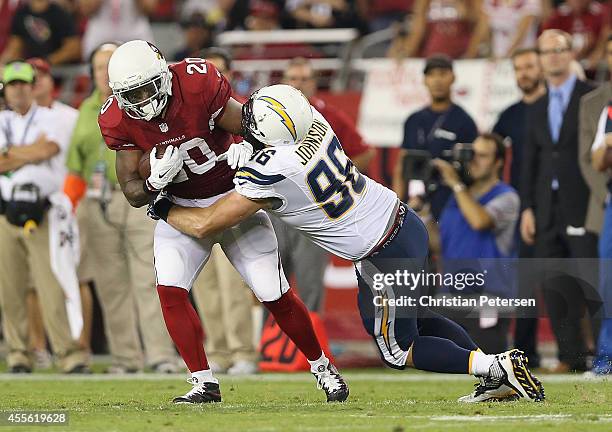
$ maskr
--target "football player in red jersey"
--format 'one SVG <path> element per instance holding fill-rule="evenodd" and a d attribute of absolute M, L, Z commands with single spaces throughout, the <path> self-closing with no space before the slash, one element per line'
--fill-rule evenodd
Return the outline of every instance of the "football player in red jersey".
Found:
<path fill-rule="evenodd" d="M 231 86 L 210 62 L 197 58 L 190 58 L 169 67 L 158 49 L 147 41 L 135 40 L 121 45 L 113 54 L 109 63 L 109 84 L 114 93 L 101 108 L 99 124 L 107 146 L 117 151 L 116 170 L 120 185 L 126 198 L 135 207 L 144 206 L 162 190 L 168 192 L 175 203 L 190 207 L 206 207 L 233 190 L 233 178 L 236 168 L 245 164 L 253 153 L 253 146 L 247 142 L 233 143 L 232 134 L 241 134 L 242 105 L 231 97 Z M 273 315 L 278 324 L 308 359 L 318 384 L 326 393 L 328 401 L 344 401 L 348 396 L 348 387 L 322 350 L 313 329 L 307 310 L 301 300 L 291 291 L 283 274 L 275 235 L 268 217 L 262 210 L 235 226 L 213 237 L 198 240 L 181 233 L 163 221 L 159 221 L 154 234 L 155 269 L 157 278 L 157 290 L 168 331 L 190 371 L 193 388 L 186 394 L 173 400 L 177 403 L 201 403 L 221 401 L 219 386 L 208 365 L 203 346 L 203 331 L 199 318 L 187 295 L 196 277 L 208 258 L 213 244 L 219 243 L 227 256 L 259 299 Z M 141 179 L 138 165 L 143 153 L 151 150 L 149 178 Z M 168 145 L 162 157 L 156 158 L 156 146 Z"/>

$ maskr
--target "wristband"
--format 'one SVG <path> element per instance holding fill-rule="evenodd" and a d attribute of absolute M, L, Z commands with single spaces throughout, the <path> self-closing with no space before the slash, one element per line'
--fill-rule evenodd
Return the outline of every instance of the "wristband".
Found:
<path fill-rule="evenodd" d="M 157 195 L 160 191 L 150 185 L 148 179 L 143 182 L 143 188 L 144 192 L 150 195 Z"/>
<path fill-rule="evenodd" d="M 167 217 L 168 219 L 169 212 L 174 205 L 174 203 L 168 199 L 161 199 L 153 205 L 155 213 L 159 218 L 167 222 Z"/>

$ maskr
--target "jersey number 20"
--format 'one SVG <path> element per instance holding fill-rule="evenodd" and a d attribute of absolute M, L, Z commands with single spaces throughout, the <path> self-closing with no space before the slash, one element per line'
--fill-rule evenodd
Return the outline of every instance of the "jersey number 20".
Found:
<path fill-rule="evenodd" d="M 350 191 L 359 196 L 363 191 L 367 183 L 344 153 L 337 138 L 334 136 L 327 150 L 328 159 L 321 159 L 311 170 L 307 176 L 307 181 L 316 202 L 331 219 L 337 219 L 343 216 L 354 204 L 354 199 Z M 331 165 L 327 162 L 331 161 Z"/>

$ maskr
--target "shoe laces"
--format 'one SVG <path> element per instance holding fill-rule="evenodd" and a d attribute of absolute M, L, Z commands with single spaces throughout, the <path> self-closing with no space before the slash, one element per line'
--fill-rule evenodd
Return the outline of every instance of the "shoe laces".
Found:
<path fill-rule="evenodd" d="M 342 389 L 345 384 L 344 383 L 340 375 L 330 363 L 322 372 L 315 372 L 315 376 L 317 379 L 317 387 L 320 391 L 321 388 L 330 393 Z"/>
<path fill-rule="evenodd" d="M 483 377 L 485 381 L 489 380 L 495 383 L 502 381 L 505 377 L 506 374 L 501 364 L 502 357 L 496 356 L 495 360 L 489 369 L 489 376 Z"/>
<path fill-rule="evenodd" d="M 475 396 L 485 393 L 486 391 L 496 389 L 502 384 L 501 379 L 490 376 L 489 377 L 481 376 L 477 376 L 479 382 L 474 384 L 475 388 Z"/>
<path fill-rule="evenodd" d="M 193 377 L 191 377 L 186 380 L 189 384 L 193 385 L 193 388 L 184 396 L 191 396 L 202 391 L 204 388 L 205 382 L 200 382 L 197 378 Z"/>

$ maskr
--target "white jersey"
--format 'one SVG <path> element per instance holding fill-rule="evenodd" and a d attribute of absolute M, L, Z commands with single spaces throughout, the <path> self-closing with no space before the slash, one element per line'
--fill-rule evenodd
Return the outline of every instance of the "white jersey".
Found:
<path fill-rule="evenodd" d="M 380 241 L 391 225 L 399 204 L 396 194 L 392 191 L 360 173 L 345 154 L 329 123 L 314 109 L 314 123 L 301 145 L 271 147 L 257 153 L 234 177 L 235 188 L 238 193 L 251 199 L 275 198 L 279 199 L 279 206 L 269 212 L 303 233 L 321 247 L 342 258 L 357 261 L 368 255 Z"/>

